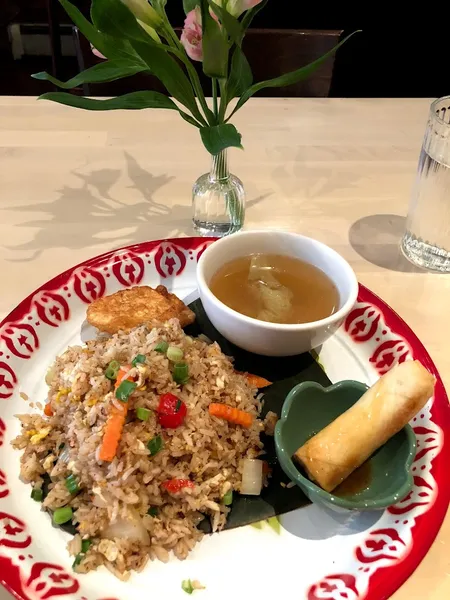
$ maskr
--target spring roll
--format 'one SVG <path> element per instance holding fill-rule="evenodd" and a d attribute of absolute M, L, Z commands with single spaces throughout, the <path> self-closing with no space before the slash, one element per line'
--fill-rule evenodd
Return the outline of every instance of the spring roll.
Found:
<path fill-rule="evenodd" d="M 331 492 L 370 457 L 373 453 L 406 425 L 424 406 L 433 393 L 435 382 L 435 378 L 417 361 L 407 361 L 396 366 L 384 375 L 349 409 L 308 441 L 295 452 L 294 458 L 305 470 L 309 478 L 326 491 Z"/>

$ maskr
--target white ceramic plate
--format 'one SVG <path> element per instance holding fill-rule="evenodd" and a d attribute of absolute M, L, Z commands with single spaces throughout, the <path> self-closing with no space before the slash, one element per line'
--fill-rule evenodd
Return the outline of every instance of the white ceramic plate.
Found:
<path fill-rule="evenodd" d="M 18 394 L 22 391 L 37 402 L 46 399 L 45 371 L 56 355 L 91 334 L 83 325 L 88 303 L 100 296 L 137 284 L 155 285 L 162 283 L 188 303 L 196 298 L 195 266 L 198 258 L 211 241 L 200 237 L 144 243 L 97 257 L 69 270 L 44 285 L 13 310 L 0 327 L 0 579 L 8 590 L 21 600 L 46 600 L 50 598 L 70 600 L 139 600 L 148 599 L 182 600 L 187 597 L 181 586 L 182 579 L 198 579 L 207 589 L 193 592 L 200 600 L 229 600 L 230 596 L 263 600 L 294 596 L 299 599 L 355 600 L 365 598 L 376 600 L 389 597 L 416 568 L 436 536 L 448 506 L 450 490 L 446 480 L 449 458 L 450 409 L 441 379 L 425 349 L 407 325 L 381 300 L 361 285 L 358 302 L 339 332 L 321 348 L 320 358 L 330 380 L 356 379 L 370 384 L 397 362 L 413 358 L 419 359 L 438 379 L 434 397 L 412 423 L 416 433 L 419 448 L 413 468 L 415 486 L 410 495 L 395 506 L 381 513 L 329 513 L 313 505 L 280 516 L 280 532 L 266 524 L 258 528 L 246 526 L 205 537 L 184 562 L 174 559 L 168 564 L 151 562 L 141 574 L 133 574 L 128 582 L 119 581 L 103 568 L 87 575 L 74 575 L 66 548 L 68 535 L 51 525 L 49 518 L 30 497 L 30 487 L 18 479 L 20 453 L 11 449 L 10 442 L 19 432 L 19 423 L 13 415 L 28 408 Z"/>

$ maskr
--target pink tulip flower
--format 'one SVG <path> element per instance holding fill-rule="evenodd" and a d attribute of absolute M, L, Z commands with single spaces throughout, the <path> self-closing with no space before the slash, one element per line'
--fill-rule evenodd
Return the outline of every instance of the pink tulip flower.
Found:
<path fill-rule="evenodd" d="M 199 61 L 203 61 L 202 34 L 202 21 L 199 7 L 197 7 L 188 13 L 185 20 L 183 29 L 180 40 L 184 47 L 188 56 L 193 60 Z"/>

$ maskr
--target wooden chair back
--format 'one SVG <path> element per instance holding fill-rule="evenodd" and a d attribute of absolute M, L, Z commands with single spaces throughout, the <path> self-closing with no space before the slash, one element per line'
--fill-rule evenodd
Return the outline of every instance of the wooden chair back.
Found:
<path fill-rule="evenodd" d="M 319 30 L 267 29 L 250 29 L 244 39 L 243 49 L 250 64 L 256 81 L 271 79 L 297 69 L 315 60 L 327 52 L 339 42 L 342 30 L 323 31 Z M 261 96 L 292 97 L 325 97 L 329 95 L 333 72 L 334 56 L 325 62 L 312 76 L 305 80 L 289 86 L 278 88 L 267 88 L 256 94 Z"/>

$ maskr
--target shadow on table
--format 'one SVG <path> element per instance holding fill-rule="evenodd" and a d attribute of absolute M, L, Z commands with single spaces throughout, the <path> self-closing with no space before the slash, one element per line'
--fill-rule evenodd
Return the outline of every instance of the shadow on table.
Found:
<path fill-rule="evenodd" d="M 22 244 L 7 247 L 8 250 L 23 253 L 23 257 L 14 256 L 10 261 L 24 262 L 33 260 L 47 249 L 62 247 L 76 250 L 82 248 L 88 243 L 94 245 L 103 245 L 108 240 L 116 247 L 158 237 L 165 237 L 170 230 L 172 235 L 191 234 L 191 207 L 181 205 L 167 206 L 154 200 L 155 192 L 171 181 L 172 177 L 165 174 L 155 176 L 142 168 L 130 154 L 125 153 L 127 165 L 127 174 L 131 182 L 127 189 L 137 190 L 140 198 L 132 204 L 123 199 L 119 199 L 112 194 L 111 190 L 122 174 L 120 170 L 110 169 L 102 169 L 88 172 L 87 168 L 80 169 L 73 174 L 83 183 L 81 187 L 64 186 L 53 202 L 32 203 L 25 205 L 8 207 L 4 209 L 19 212 L 41 212 L 37 218 L 14 225 L 15 227 L 35 228 L 32 239 Z"/>
<path fill-rule="evenodd" d="M 315 162 L 308 147 L 299 146 L 293 158 L 291 147 L 277 146 L 276 150 L 280 164 L 272 171 L 271 177 L 285 196 L 303 197 L 305 201 L 312 200 L 317 200 L 319 204 L 309 203 L 309 210 L 316 208 L 321 211 L 320 199 L 332 195 L 336 195 L 342 192 L 348 194 L 349 190 L 356 189 L 362 177 L 358 171 L 346 171 L 338 166 L 323 166 L 321 162 Z M 326 148 L 321 148 L 322 157 L 327 152 Z M 334 158 L 333 152 L 330 152 L 330 159 Z"/>
<path fill-rule="evenodd" d="M 400 248 L 400 242 L 405 230 L 405 217 L 393 214 L 377 214 L 363 217 L 351 225 L 349 232 L 349 242 L 353 249 L 363 258 L 374 265 L 387 269 L 401 272 L 426 273 L 426 271 L 410 263 L 404 256 Z"/>
<path fill-rule="evenodd" d="M 127 168 L 127 174 L 131 182 L 127 189 L 136 190 L 140 199 L 132 204 L 114 197 L 111 190 L 122 174 L 121 170 L 109 169 L 102 169 L 90 172 L 84 167 L 73 173 L 82 183 L 81 187 L 63 186 L 54 202 L 31 203 L 26 205 L 5 207 L 2 209 L 18 212 L 37 212 L 41 213 L 37 218 L 17 224 L 14 227 L 35 228 L 32 239 L 24 243 L 13 246 L 6 246 L 7 249 L 24 255 L 7 259 L 12 262 L 27 262 L 39 257 L 42 252 L 48 249 L 63 247 L 76 250 L 84 247 L 88 239 L 91 246 L 104 245 L 106 240 L 111 242 L 111 249 L 147 240 L 186 235 L 193 235 L 192 222 L 192 209 L 190 199 L 190 189 L 186 189 L 190 201 L 186 205 L 176 204 L 170 207 L 154 200 L 154 193 L 174 178 L 165 174 L 156 176 L 141 167 L 132 155 L 125 153 Z M 247 201 L 247 208 L 253 207 L 272 193 L 266 193 Z"/>

